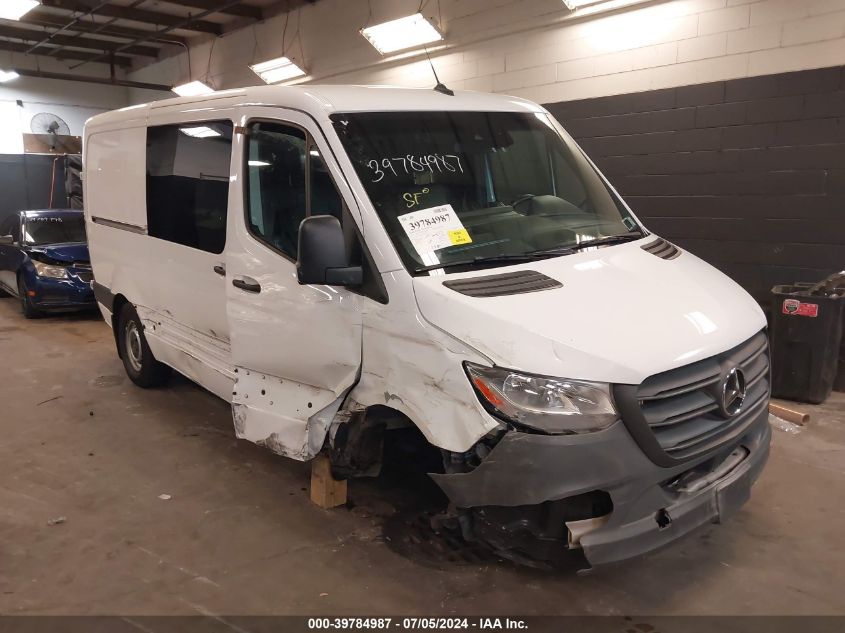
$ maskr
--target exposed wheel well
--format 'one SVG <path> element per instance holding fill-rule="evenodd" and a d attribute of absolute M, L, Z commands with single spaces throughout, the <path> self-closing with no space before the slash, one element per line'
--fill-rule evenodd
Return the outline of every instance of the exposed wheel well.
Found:
<path fill-rule="evenodd" d="M 111 308 L 112 315 L 111 318 L 112 329 L 115 341 L 115 344 L 119 357 L 121 356 L 120 347 L 118 343 L 119 329 L 119 319 L 123 306 L 128 303 L 128 299 L 122 294 L 117 294 L 114 299 Z"/>
<path fill-rule="evenodd" d="M 374 405 L 350 414 L 347 420 L 340 425 L 332 440 L 330 450 L 333 474 L 339 478 L 367 476 L 377 476 L 381 471 L 383 463 L 401 454 L 401 459 L 417 462 L 421 468 L 429 472 L 442 472 L 442 450 L 428 442 L 414 422 L 400 411 L 384 405 Z"/>

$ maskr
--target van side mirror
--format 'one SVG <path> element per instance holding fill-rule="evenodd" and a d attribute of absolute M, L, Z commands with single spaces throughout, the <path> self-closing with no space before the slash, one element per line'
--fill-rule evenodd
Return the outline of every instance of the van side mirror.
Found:
<path fill-rule="evenodd" d="M 359 266 L 351 266 L 346 249 L 343 231 L 339 221 L 336 217 L 328 215 L 306 217 L 300 224 L 298 239 L 297 277 L 300 284 L 354 286 L 363 284 L 363 268 Z"/>
<path fill-rule="evenodd" d="M 11 235 L 2 235 L 4 236 L 0 236 L 0 245 L 11 245 L 15 243 L 14 241 L 14 237 Z"/>

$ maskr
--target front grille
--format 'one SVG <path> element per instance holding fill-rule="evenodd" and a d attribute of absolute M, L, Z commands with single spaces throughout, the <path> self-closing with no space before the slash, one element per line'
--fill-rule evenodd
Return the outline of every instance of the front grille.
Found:
<path fill-rule="evenodd" d="M 93 279 L 93 271 L 76 271 L 75 274 L 80 280 L 86 283 L 90 283 Z"/>
<path fill-rule="evenodd" d="M 769 349 L 765 332 L 760 332 L 749 340 L 732 349 L 711 358 L 649 377 L 639 386 L 619 385 L 614 388 L 614 393 L 626 424 L 634 437 L 653 461 L 665 466 L 677 464 L 712 450 L 741 435 L 766 407 L 769 394 Z M 722 403 L 724 382 L 731 369 L 738 369 L 745 378 L 746 394 L 738 411 L 733 416 L 726 413 Z"/>

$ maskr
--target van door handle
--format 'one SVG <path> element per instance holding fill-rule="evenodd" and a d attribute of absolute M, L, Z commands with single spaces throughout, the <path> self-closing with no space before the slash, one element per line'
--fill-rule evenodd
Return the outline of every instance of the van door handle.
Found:
<path fill-rule="evenodd" d="M 233 279 L 232 284 L 236 287 L 245 291 L 255 293 L 261 293 L 261 287 L 259 283 L 255 280 L 249 277 L 242 277 Z"/>
<path fill-rule="evenodd" d="M 220 264 L 213 266 L 213 271 L 217 274 L 223 276 L 225 276 L 226 272 L 226 269 L 224 265 Z"/>

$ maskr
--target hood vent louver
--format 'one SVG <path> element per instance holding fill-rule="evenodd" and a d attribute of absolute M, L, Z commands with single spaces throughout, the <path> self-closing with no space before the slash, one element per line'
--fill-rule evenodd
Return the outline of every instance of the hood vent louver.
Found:
<path fill-rule="evenodd" d="M 461 279 L 443 282 L 444 286 L 462 294 L 473 297 L 494 297 L 528 293 L 563 287 L 561 283 L 545 275 L 535 271 L 521 271 L 516 272 Z"/>
<path fill-rule="evenodd" d="M 657 238 L 654 242 L 641 246 L 642 249 L 656 256 L 666 260 L 671 260 L 676 258 L 681 254 L 681 250 L 673 244 L 661 238 Z"/>

